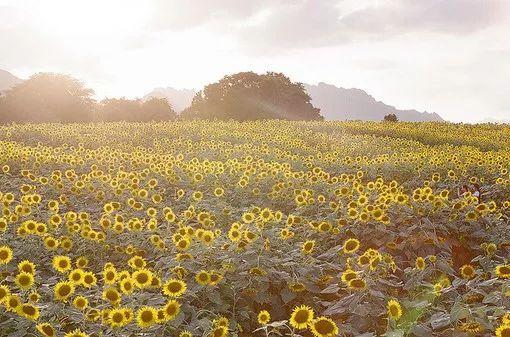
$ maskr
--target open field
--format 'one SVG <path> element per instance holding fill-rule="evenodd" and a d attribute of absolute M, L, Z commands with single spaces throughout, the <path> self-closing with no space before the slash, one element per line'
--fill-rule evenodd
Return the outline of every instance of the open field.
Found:
<path fill-rule="evenodd" d="M 309 122 L 260 121 L 244 122 L 197 122 L 0 125 L 0 336 L 232 336 L 382 336 L 510 336 L 510 126 L 493 125 L 460 125 L 444 123 Z M 466 183 L 471 191 L 459 196 L 459 188 Z M 472 195 L 478 184 L 481 200 Z"/>

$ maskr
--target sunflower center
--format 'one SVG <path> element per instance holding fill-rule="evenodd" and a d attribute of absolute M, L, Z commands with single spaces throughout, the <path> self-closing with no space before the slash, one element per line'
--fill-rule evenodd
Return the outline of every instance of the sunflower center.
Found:
<path fill-rule="evenodd" d="M 300 310 L 296 313 L 295 318 L 296 322 L 300 324 L 302 324 L 308 322 L 309 316 L 309 312 L 306 310 Z"/>
<path fill-rule="evenodd" d="M 318 332 L 323 335 L 326 335 L 331 333 L 334 331 L 334 327 L 332 323 L 326 320 L 319 320 L 314 324 L 317 331 Z"/>

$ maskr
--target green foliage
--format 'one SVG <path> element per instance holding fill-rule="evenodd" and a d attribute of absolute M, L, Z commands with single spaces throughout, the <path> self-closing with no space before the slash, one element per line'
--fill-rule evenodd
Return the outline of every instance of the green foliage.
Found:
<path fill-rule="evenodd" d="M 231 119 L 238 120 L 275 119 L 298 120 L 321 120 L 320 109 L 313 107 L 310 96 L 306 92 L 302 84 L 291 82 L 289 78 L 280 73 L 269 72 L 262 75 L 251 72 L 242 72 L 232 75 L 226 76 L 218 82 L 208 85 L 194 96 L 191 106 L 182 112 L 182 117 L 189 119 L 212 119 L 225 120 Z"/>

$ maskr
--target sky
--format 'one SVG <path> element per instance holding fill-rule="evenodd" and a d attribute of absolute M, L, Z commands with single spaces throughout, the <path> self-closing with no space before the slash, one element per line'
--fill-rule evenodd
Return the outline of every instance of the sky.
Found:
<path fill-rule="evenodd" d="M 275 71 L 285 73 L 294 81 L 312 84 L 323 82 L 346 88 L 361 88 L 381 101 L 399 108 L 439 113 L 445 119 L 458 122 L 471 122 L 486 119 L 510 119 L 510 0 L 199 0 L 0 0 L 0 68 L 26 79 L 33 73 L 47 71 L 70 74 L 80 79 L 95 90 L 97 97 L 142 97 L 156 87 L 193 88 L 198 89 L 227 75 L 241 71 Z"/>

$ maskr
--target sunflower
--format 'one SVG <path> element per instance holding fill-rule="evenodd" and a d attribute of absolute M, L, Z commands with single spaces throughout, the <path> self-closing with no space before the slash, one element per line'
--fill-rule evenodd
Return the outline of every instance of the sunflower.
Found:
<path fill-rule="evenodd" d="M 141 269 L 146 267 L 147 262 L 141 257 L 137 255 L 134 255 L 128 262 L 128 264 L 134 269 Z"/>
<path fill-rule="evenodd" d="M 388 301 L 387 306 L 387 313 L 389 318 L 393 320 L 398 320 L 402 315 L 402 309 L 400 304 L 397 300 L 393 299 L 392 299 Z"/>
<path fill-rule="evenodd" d="M 351 269 L 347 269 L 342 273 L 341 278 L 342 282 L 347 283 L 351 280 L 355 278 L 357 278 L 358 273 L 355 271 Z"/>
<path fill-rule="evenodd" d="M 346 240 L 343 245 L 343 252 L 347 254 L 352 254 L 356 252 L 359 249 L 360 245 L 360 241 L 354 238 L 350 238 Z"/>
<path fill-rule="evenodd" d="M 34 306 L 34 305 L 29 303 L 25 303 L 20 306 L 18 306 L 16 310 L 19 315 L 28 319 L 35 321 L 39 318 L 39 311 L 38 307 Z"/>
<path fill-rule="evenodd" d="M 132 273 L 132 278 L 134 279 L 135 283 L 136 286 L 141 289 L 149 287 L 151 285 L 153 277 L 153 273 L 147 269 L 143 268 L 139 269 Z"/>
<path fill-rule="evenodd" d="M 292 313 L 289 321 L 291 326 L 297 329 L 303 329 L 307 328 L 308 324 L 313 321 L 314 315 L 314 311 L 309 307 L 305 305 L 302 305 L 298 307 L 295 307 Z"/>
<path fill-rule="evenodd" d="M 121 308 L 116 308 L 118 309 L 112 309 L 108 314 L 108 324 L 113 328 L 118 328 L 123 326 L 127 324 L 126 316 L 125 313 L 125 309 Z"/>
<path fill-rule="evenodd" d="M 495 333 L 496 337 L 510 337 L 510 325 L 508 324 L 501 324 L 495 331 Z"/>
<path fill-rule="evenodd" d="M 76 308 L 80 310 L 83 310 L 87 308 L 88 306 L 88 299 L 83 296 L 77 296 L 73 301 L 73 306 Z"/>
<path fill-rule="evenodd" d="M 257 317 L 258 323 L 264 325 L 270 322 L 271 317 L 269 312 L 265 310 L 263 310 L 259 312 Z"/>
<path fill-rule="evenodd" d="M 13 253 L 11 248 L 7 246 L 0 246 L 0 265 L 4 265 L 9 263 L 11 260 L 13 256 Z"/>
<path fill-rule="evenodd" d="M 85 274 L 85 272 L 83 269 L 77 268 L 79 269 L 74 269 L 69 273 L 68 277 L 69 281 L 73 282 L 75 285 L 79 285 L 83 283 L 83 278 Z"/>
<path fill-rule="evenodd" d="M 164 316 L 164 320 L 167 321 L 173 320 L 179 313 L 180 311 L 180 303 L 175 300 L 171 299 L 166 304 L 163 309 Z"/>
<path fill-rule="evenodd" d="M 415 268 L 419 270 L 424 270 L 425 268 L 425 260 L 424 258 L 420 256 L 421 257 L 417 257 L 415 261 Z"/>
<path fill-rule="evenodd" d="M 223 326 L 227 327 L 229 326 L 229 322 L 228 318 L 224 317 L 225 316 L 221 316 L 213 320 L 212 324 L 215 326 Z"/>
<path fill-rule="evenodd" d="M 76 329 L 72 331 L 65 334 L 64 337 L 89 337 L 89 335 L 85 333 L 81 330 L 80 329 Z"/>
<path fill-rule="evenodd" d="M 18 270 L 21 272 L 27 272 L 25 273 L 35 274 L 36 268 L 35 264 L 27 260 L 24 260 L 18 264 Z"/>
<path fill-rule="evenodd" d="M 97 279 L 94 273 L 88 271 L 84 273 L 82 281 L 82 285 L 86 288 L 90 288 L 96 285 L 97 283 Z"/>
<path fill-rule="evenodd" d="M 0 285 L 0 304 L 5 302 L 9 297 L 11 295 L 11 291 L 8 286 L 4 285 Z"/>
<path fill-rule="evenodd" d="M 70 269 L 71 267 L 71 260 L 69 257 L 65 256 L 54 256 L 52 262 L 53 268 L 59 272 L 64 273 Z"/>
<path fill-rule="evenodd" d="M 134 280 L 130 277 L 126 277 L 119 282 L 119 288 L 122 293 L 128 295 L 134 292 L 135 283 Z"/>
<path fill-rule="evenodd" d="M 29 301 L 35 303 L 39 302 L 40 296 L 38 292 L 34 291 L 32 292 L 28 295 Z"/>
<path fill-rule="evenodd" d="M 306 290 L 307 289 L 305 285 L 303 283 L 299 282 L 293 282 L 288 285 L 289 289 L 294 292 L 302 292 Z"/>
<path fill-rule="evenodd" d="M 186 330 L 184 330 L 180 332 L 178 336 L 179 337 L 193 337 L 193 335 L 190 331 Z"/>
<path fill-rule="evenodd" d="M 145 328 L 151 326 L 155 324 L 157 319 L 157 311 L 155 308 L 147 306 L 143 306 L 145 307 L 140 308 L 137 313 L 137 323 L 139 327 Z"/>
<path fill-rule="evenodd" d="M 309 240 L 305 242 L 304 242 L 302 246 L 301 250 L 303 254 L 310 254 L 314 248 L 315 242 L 314 240 Z"/>
<path fill-rule="evenodd" d="M 166 295 L 170 297 L 179 297 L 186 291 L 187 287 L 186 283 L 180 280 L 171 278 L 166 282 L 165 282 L 163 286 L 163 293 Z"/>
<path fill-rule="evenodd" d="M 465 265 L 463 265 L 460 269 L 460 271 L 462 278 L 467 279 L 471 279 L 475 277 L 475 270 L 473 266 L 469 264 Z"/>
<path fill-rule="evenodd" d="M 339 331 L 338 327 L 335 322 L 330 319 L 326 317 L 319 317 L 311 322 L 309 327 L 314 336 L 319 337 L 332 337 L 338 335 Z"/>
<path fill-rule="evenodd" d="M 501 319 L 502 320 L 503 324 L 510 324 L 510 312 L 508 312 L 502 316 Z"/>
<path fill-rule="evenodd" d="M 460 330 L 471 334 L 475 334 L 479 333 L 483 331 L 483 327 L 480 323 L 476 322 L 463 322 L 459 327 Z"/>
<path fill-rule="evenodd" d="M 109 287 L 105 289 L 104 288 L 102 295 L 103 300 L 108 301 L 113 305 L 117 305 L 121 300 L 121 296 L 117 289 L 113 287 Z"/>
<path fill-rule="evenodd" d="M 43 337 L 54 337 L 56 336 L 56 332 L 52 325 L 48 323 L 41 323 L 36 325 L 36 328 Z"/>
<path fill-rule="evenodd" d="M 4 301 L 7 310 L 12 311 L 16 311 L 18 307 L 22 304 L 20 297 L 17 295 L 9 295 L 9 297 Z"/>
<path fill-rule="evenodd" d="M 357 290 L 362 290 L 366 289 L 366 281 L 360 278 L 357 277 L 352 279 L 348 282 L 348 286 L 350 289 Z"/>
<path fill-rule="evenodd" d="M 215 326 L 211 331 L 210 336 L 213 337 L 226 337 L 228 334 L 228 328 L 224 326 Z"/>
<path fill-rule="evenodd" d="M 496 266 L 495 270 L 495 274 L 500 278 L 506 278 L 504 279 L 510 278 L 510 265 L 506 264 L 504 265 L 500 265 Z"/>
<path fill-rule="evenodd" d="M 33 274 L 25 272 L 21 272 L 16 276 L 15 281 L 16 285 L 21 289 L 26 290 L 30 288 L 31 288 L 34 283 L 34 278 Z"/>
<path fill-rule="evenodd" d="M 202 270 L 198 273 L 196 274 L 195 279 L 199 285 L 207 285 L 209 284 L 211 280 L 211 276 L 210 273 L 204 270 Z"/>
<path fill-rule="evenodd" d="M 117 272 L 115 268 L 116 267 L 111 266 L 111 267 L 104 268 L 102 275 L 104 284 L 111 285 L 115 283 L 117 279 Z"/>
<path fill-rule="evenodd" d="M 66 281 L 60 281 L 55 285 L 54 290 L 54 295 L 56 299 L 61 301 L 65 301 L 74 293 L 75 289 L 75 288 L 72 282 Z"/>

